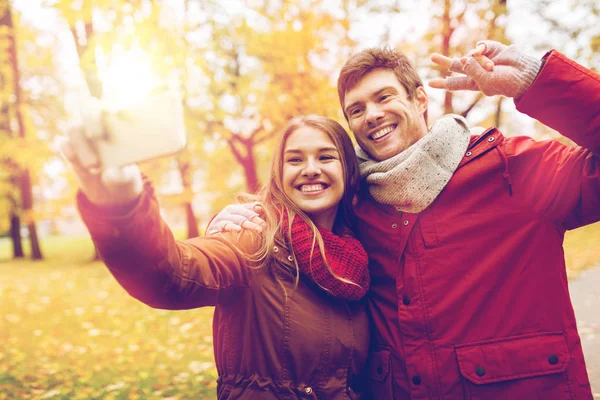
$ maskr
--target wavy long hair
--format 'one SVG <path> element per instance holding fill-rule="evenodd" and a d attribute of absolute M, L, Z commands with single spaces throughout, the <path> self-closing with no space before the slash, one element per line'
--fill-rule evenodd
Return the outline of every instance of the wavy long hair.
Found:
<path fill-rule="evenodd" d="M 274 260 L 274 249 L 277 237 L 285 238 L 293 253 L 293 242 L 291 236 L 291 225 L 296 215 L 302 218 L 313 231 L 313 241 L 311 256 L 316 244 L 330 273 L 335 277 L 348 283 L 354 283 L 337 276 L 327 264 L 322 237 L 316 226 L 309 216 L 298 207 L 286 194 L 283 185 L 283 178 L 284 152 L 287 140 L 291 134 L 300 128 L 305 127 L 316 129 L 324 133 L 331 139 L 339 154 L 343 172 L 344 186 L 344 193 L 337 210 L 333 231 L 338 234 L 342 234 L 348 229 L 353 229 L 353 200 L 358 188 L 360 176 L 357 160 L 353 144 L 347 132 L 338 122 L 326 117 L 314 115 L 295 117 L 289 121 L 282 130 L 272 159 L 268 181 L 255 196 L 244 196 L 244 200 L 257 200 L 263 205 L 266 226 L 263 231 L 264 237 L 259 248 L 253 255 L 245 255 L 252 263 L 259 268 L 268 264 Z M 300 274 L 300 269 L 294 256 L 295 272 L 295 286 L 297 286 Z M 285 236 L 283 227 L 284 213 L 288 214 L 288 225 Z"/>

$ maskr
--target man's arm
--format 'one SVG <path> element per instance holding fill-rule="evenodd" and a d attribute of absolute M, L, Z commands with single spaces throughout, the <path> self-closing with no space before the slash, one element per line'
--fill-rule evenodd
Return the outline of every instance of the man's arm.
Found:
<path fill-rule="evenodd" d="M 598 155 L 600 155 L 600 75 L 589 70 L 554 50 L 547 53 L 541 61 L 520 52 L 515 46 L 508 46 L 492 41 L 483 41 L 469 55 L 458 60 L 436 54 L 432 55 L 432 61 L 443 68 L 462 75 L 440 79 L 434 79 L 429 82 L 430 87 L 452 90 L 479 90 L 488 95 L 503 95 L 514 99 L 518 110 L 536 119 Z M 490 58 L 494 65 L 492 70 L 484 69 L 476 59 L 482 55 Z"/>
<path fill-rule="evenodd" d="M 589 70 L 569 59 L 554 49 L 544 56 L 545 63 L 533 85 L 515 102 L 518 110 L 536 119 L 559 132 L 581 146 L 591 150 L 596 156 L 600 156 L 600 75 Z"/>
<path fill-rule="evenodd" d="M 551 51 L 539 62 L 540 70 L 533 78 L 531 72 L 536 68 L 533 60 L 519 53 L 514 47 L 486 41 L 481 53 L 488 55 L 495 64 L 493 71 L 485 71 L 469 56 L 459 61 L 438 55 L 432 57 L 432 61 L 465 75 L 430 82 L 430 86 L 452 90 L 483 90 L 485 94 L 499 94 L 514 98 L 518 110 L 527 114 L 573 140 L 582 147 L 570 147 L 555 141 L 538 142 L 524 137 L 510 140 L 504 147 L 507 154 L 516 196 L 520 196 L 534 212 L 560 224 L 566 229 L 572 229 L 600 220 L 600 76 L 585 68 L 555 51 Z"/>
<path fill-rule="evenodd" d="M 557 218 L 566 229 L 574 229 L 600 220 L 600 76 L 553 50 L 544 56 L 545 63 L 533 85 L 515 102 L 518 110 L 536 119 L 577 143 L 580 147 L 568 147 L 556 142 L 536 143 L 515 142 L 514 154 L 522 154 L 514 162 L 523 163 L 527 153 L 531 150 L 535 154 L 535 148 L 543 146 L 531 161 L 525 185 L 529 190 L 532 203 L 547 215 Z"/>

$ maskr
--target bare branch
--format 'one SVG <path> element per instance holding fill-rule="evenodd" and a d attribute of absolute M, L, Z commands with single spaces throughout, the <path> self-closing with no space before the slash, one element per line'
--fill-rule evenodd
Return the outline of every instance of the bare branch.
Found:
<path fill-rule="evenodd" d="M 460 113 L 461 116 L 466 117 L 469 113 L 478 103 L 484 97 L 483 93 L 479 92 L 473 101 L 464 111 Z"/>

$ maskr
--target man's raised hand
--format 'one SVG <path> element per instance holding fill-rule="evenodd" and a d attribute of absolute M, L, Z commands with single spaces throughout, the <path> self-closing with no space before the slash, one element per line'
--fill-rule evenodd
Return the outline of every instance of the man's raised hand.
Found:
<path fill-rule="evenodd" d="M 460 59 L 454 59 L 438 54 L 432 54 L 431 61 L 443 68 L 463 75 L 434 79 L 429 82 L 430 87 L 451 90 L 478 90 L 489 96 L 494 95 L 503 95 L 507 97 L 517 98 L 524 94 L 534 81 L 542 65 L 541 61 L 526 55 L 518 50 L 515 45 L 507 46 L 495 41 L 481 41 L 476 48 Z M 493 68 L 489 69 L 489 63 L 485 57 L 493 63 Z"/>

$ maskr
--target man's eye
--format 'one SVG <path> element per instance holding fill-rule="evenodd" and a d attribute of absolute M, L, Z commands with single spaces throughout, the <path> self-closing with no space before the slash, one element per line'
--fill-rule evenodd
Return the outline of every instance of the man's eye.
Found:
<path fill-rule="evenodd" d="M 362 109 L 354 109 L 352 110 L 351 110 L 349 114 L 352 116 L 356 116 L 360 115 L 360 114 L 362 111 Z"/>
<path fill-rule="evenodd" d="M 381 96 L 380 95 L 379 101 L 384 101 L 390 98 L 392 96 L 389 94 L 385 94 Z"/>

